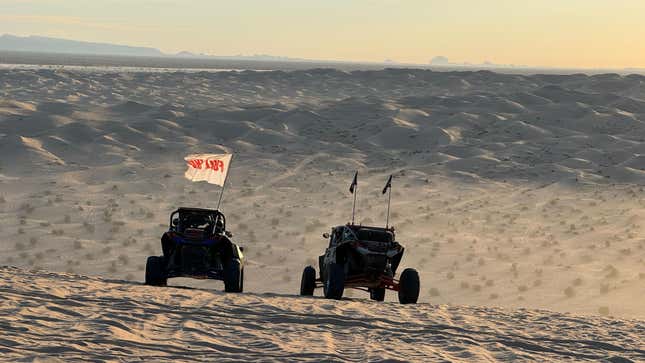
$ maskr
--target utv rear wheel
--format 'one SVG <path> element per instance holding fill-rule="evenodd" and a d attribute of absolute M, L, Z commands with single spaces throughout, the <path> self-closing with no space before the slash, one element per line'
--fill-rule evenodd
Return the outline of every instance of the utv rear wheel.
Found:
<path fill-rule="evenodd" d="M 420 281 L 418 272 L 415 269 L 409 268 L 403 271 L 400 277 L 399 282 L 399 290 L 398 294 L 399 300 L 401 304 L 417 304 L 420 288 Z"/>
<path fill-rule="evenodd" d="M 229 265 L 225 272 L 224 277 L 225 292 L 243 292 L 243 278 L 244 274 L 239 260 L 233 260 Z"/>
<path fill-rule="evenodd" d="M 157 286 L 167 286 L 167 278 L 164 266 L 164 258 L 157 256 L 149 256 L 146 263 L 145 282 L 146 285 Z"/>
<path fill-rule="evenodd" d="M 369 289 L 370 295 L 370 299 L 372 300 L 381 302 L 384 301 L 385 295 L 385 288 L 371 288 Z"/>
<path fill-rule="evenodd" d="M 335 263 L 329 265 L 326 279 L 324 285 L 324 293 L 326 298 L 340 300 L 342 297 L 344 290 L 345 274 L 343 265 Z"/>
<path fill-rule="evenodd" d="M 303 271 L 301 280 L 300 295 L 303 296 L 313 296 L 316 284 L 316 273 L 315 268 L 311 266 L 307 266 Z"/>

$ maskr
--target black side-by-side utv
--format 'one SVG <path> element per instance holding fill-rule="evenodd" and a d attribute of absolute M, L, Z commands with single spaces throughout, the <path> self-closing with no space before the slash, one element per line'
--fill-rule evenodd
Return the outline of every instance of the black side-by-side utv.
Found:
<path fill-rule="evenodd" d="M 226 219 L 223 213 L 217 210 L 194 208 L 180 208 L 171 213 L 169 230 L 163 234 L 161 241 L 163 256 L 149 256 L 146 265 L 145 281 L 146 285 L 165 286 L 168 278 L 179 277 L 187 277 L 199 279 L 212 279 L 224 281 L 225 291 L 230 292 L 242 292 L 244 279 L 244 260 L 243 249 L 235 244 L 231 239 L 232 235 L 226 228 Z"/>
<path fill-rule="evenodd" d="M 323 256 L 319 256 L 320 277 L 316 278 L 316 269 L 312 266 L 307 266 L 302 273 L 300 295 L 313 295 L 315 288 L 322 287 L 326 298 L 338 299 L 342 297 L 345 288 L 353 288 L 369 292 L 372 300 L 383 301 L 385 296 L 385 290 L 397 291 L 400 304 L 413 304 L 417 302 L 420 288 L 420 281 L 418 272 L 414 269 L 408 268 L 403 271 L 398 279 L 395 276 L 405 248 L 395 241 L 394 228 L 373 227 L 350 224 L 332 228 L 331 234 L 326 233 L 322 236 L 329 239 L 329 244 Z"/>

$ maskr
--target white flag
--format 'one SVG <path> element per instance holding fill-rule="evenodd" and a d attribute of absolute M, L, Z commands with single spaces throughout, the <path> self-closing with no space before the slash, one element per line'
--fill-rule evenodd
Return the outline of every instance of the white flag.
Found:
<path fill-rule="evenodd" d="M 232 156 L 232 154 L 193 154 L 185 157 L 188 167 L 187 171 L 185 173 L 186 178 L 192 181 L 205 181 L 212 184 L 223 186 L 225 181 Z"/>

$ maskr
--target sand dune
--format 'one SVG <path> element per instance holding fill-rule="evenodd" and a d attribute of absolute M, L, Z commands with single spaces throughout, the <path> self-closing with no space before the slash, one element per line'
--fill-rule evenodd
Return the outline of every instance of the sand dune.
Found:
<path fill-rule="evenodd" d="M 395 173 L 391 220 L 408 252 L 402 266 L 418 268 L 422 282 L 421 302 L 441 305 L 426 312 L 428 316 L 456 305 L 546 309 L 577 314 L 644 318 L 645 244 L 644 234 L 645 77 L 639 76 L 599 75 L 507 75 L 490 72 L 438 72 L 404 69 L 373 71 L 312 70 L 287 72 L 138 72 L 88 70 L 4 69 L 0 71 L 0 238 L 1 264 L 141 282 L 146 255 L 160 254 L 159 239 L 171 211 L 178 206 L 214 206 L 220 190 L 205 184 L 188 184 L 184 178 L 183 156 L 197 152 L 234 152 L 235 158 L 223 206 L 236 240 L 248 250 L 247 290 L 251 293 L 296 293 L 302 268 L 323 251 L 327 243 L 319 236 L 331 226 L 348 222 L 352 200 L 346 189 L 355 169 L 360 170 L 359 222 L 381 224 L 385 222 L 385 199 L 379 193 L 389 173 Z M 184 280 L 172 284 L 222 289 L 218 283 Z M 399 309 L 372 304 L 373 309 Z"/>
<path fill-rule="evenodd" d="M 641 321 L 588 317 L 532 310 L 512 311 L 496 308 L 429 305 L 404 306 L 394 303 L 376 304 L 360 300 L 332 301 L 273 294 L 228 294 L 201 289 L 147 287 L 138 283 L 74 275 L 0 267 L 0 311 L 3 336 L 0 340 L 0 351 L 5 360 L 93 361 L 114 360 L 177 361 L 286 361 L 400 361 L 561 361 L 565 360 L 623 362 L 645 360 L 645 331 Z"/>

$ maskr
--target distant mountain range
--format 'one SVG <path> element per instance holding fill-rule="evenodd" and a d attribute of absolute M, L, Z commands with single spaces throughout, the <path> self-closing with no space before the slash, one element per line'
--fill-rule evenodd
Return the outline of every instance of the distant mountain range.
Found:
<path fill-rule="evenodd" d="M 162 57 L 198 58 L 211 59 L 236 59 L 259 60 L 284 61 L 307 61 L 303 59 L 285 57 L 266 55 L 255 55 L 247 56 L 243 55 L 227 56 L 215 56 L 204 54 L 197 54 L 184 51 L 174 54 L 170 54 L 164 53 L 158 49 L 149 47 L 141 47 L 103 43 L 88 42 L 64 39 L 39 36 L 27 36 L 25 37 L 6 34 L 0 36 L 0 50 L 11 51 L 39 52 L 44 53 L 79 54 L 108 55 L 127 56 Z"/>

